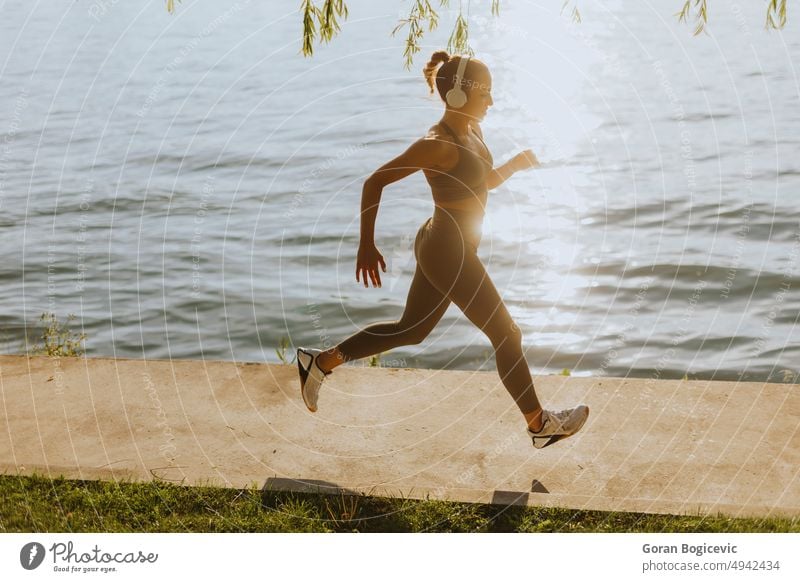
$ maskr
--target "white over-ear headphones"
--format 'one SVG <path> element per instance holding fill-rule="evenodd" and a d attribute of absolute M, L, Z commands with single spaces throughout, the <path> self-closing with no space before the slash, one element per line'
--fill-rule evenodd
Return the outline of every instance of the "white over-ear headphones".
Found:
<path fill-rule="evenodd" d="M 463 107 L 467 101 L 467 95 L 460 86 L 466 69 L 467 63 L 471 57 L 461 55 L 455 78 L 454 87 L 446 93 L 446 98 L 447 104 L 456 109 Z"/>

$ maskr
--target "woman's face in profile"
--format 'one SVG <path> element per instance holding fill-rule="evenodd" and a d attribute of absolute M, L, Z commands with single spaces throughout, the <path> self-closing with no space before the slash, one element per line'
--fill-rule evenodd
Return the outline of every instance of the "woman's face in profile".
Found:
<path fill-rule="evenodd" d="M 484 118 L 489 108 L 493 103 L 491 92 L 491 85 L 492 81 L 491 76 L 487 69 L 482 67 L 474 79 L 466 80 L 467 88 L 468 100 L 461 112 L 481 120 Z"/>

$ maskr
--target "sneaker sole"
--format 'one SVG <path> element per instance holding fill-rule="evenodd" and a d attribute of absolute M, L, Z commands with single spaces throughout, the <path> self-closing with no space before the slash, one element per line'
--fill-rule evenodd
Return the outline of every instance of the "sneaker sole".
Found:
<path fill-rule="evenodd" d="M 541 449 L 545 448 L 573 435 L 557 435 L 550 437 L 541 437 L 539 438 L 533 437 L 533 444 L 536 449 Z M 542 444 L 537 444 L 537 441 L 546 441 Z"/>
<path fill-rule="evenodd" d="M 298 368 L 301 381 L 301 395 L 305 405 L 310 412 L 315 412 L 318 410 L 316 408 L 312 408 L 307 400 L 305 390 L 304 390 L 307 377 L 308 377 L 308 372 L 303 366 L 301 362 L 300 356 L 301 352 L 306 356 L 310 356 L 310 355 L 298 348 L 296 361 L 297 361 Z M 312 358 L 312 365 L 313 363 L 313 356 Z"/>

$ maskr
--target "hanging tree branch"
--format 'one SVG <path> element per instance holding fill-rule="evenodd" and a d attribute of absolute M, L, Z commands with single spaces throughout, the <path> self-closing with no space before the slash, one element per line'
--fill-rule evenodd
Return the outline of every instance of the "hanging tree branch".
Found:
<path fill-rule="evenodd" d="M 431 5 L 429 0 L 415 0 L 408 18 L 400 20 L 398 24 L 391 32 L 392 36 L 399 30 L 407 24 L 409 28 L 404 52 L 405 64 L 405 68 L 410 69 L 413 59 L 413 55 L 420 51 L 419 40 L 424 36 L 424 23 L 427 19 L 428 31 L 432 31 L 436 29 L 438 25 L 438 15 Z M 440 0 L 440 5 L 447 8 L 449 0 Z"/>
<path fill-rule="evenodd" d="M 693 35 L 697 35 L 704 31 L 704 27 L 708 22 L 708 0 L 686 0 L 681 10 L 675 14 L 678 18 L 680 22 L 685 22 L 693 4 L 696 10 L 695 17 L 695 29 Z M 765 29 L 781 29 L 785 26 L 787 19 L 787 0 L 768 0 Z M 773 16 L 778 16 L 777 24 Z"/>
<path fill-rule="evenodd" d="M 302 54 L 307 57 L 313 55 L 313 47 L 318 34 L 321 42 L 329 43 L 340 30 L 339 18 L 345 19 L 349 16 L 345 0 L 320 0 L 321 7 L 313 0 L 301 0 L 303 27 Z M 408 18 L 400 19 L 397 26 L 391 32 L 392 36 L 407 24 L 408 28 L 404 52 L 405 68 L 410 70 L 414 55 L 420 51 L 420 41 L 424 37 L 426 25 L 428 33 L 438 27 L 439 17 L 430 0 L 412 0 L 412 6 Z M 459 8 L 447 46 L 448 52 L 475 54 L 469 44 L 468 19 L 463 15 L 460 3 Z M 701 34 L 708 22 L 708 0 L 685 0 L 681 10 L 675 14 L 680 22 L 687 22 L 693 7 L 695 23 L 694 36 Z M 782 29 L 787 21 L 787 0 L 768 0 L 765 28 Z M 490 0 L 490 11 L 493 16 L 498 17 L 500 12 L 500 0 Z M 577 7 L 577 0 L 572 0 L 574 4 L 572 11 L 572 20 L 580 24 L 581 17 Z M 175 9 L 175 0 L 165 0 L 167 9 L 171 14 Z M 449 8 L 449 0 L 439 0 L 440 8 Z M 561 11 L 562 15 L 571 0 L 564 0 Z M 468 11 L 472 0 L 467 0 Z"/>

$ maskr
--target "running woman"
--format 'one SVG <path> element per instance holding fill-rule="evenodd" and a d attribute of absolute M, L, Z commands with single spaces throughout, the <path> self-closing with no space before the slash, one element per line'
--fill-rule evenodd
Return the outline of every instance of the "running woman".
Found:
<path fill-rule="evenodd" d="M 364 182 L 362 194 L 360 239 L 356 267 L 356 280 L 366 286 L 381 287 L 380 270 L 386 271 L 385 261 L 375 244 L 374 227 L 382 191 L 386 186 L 421 170 L 431 188 L 435 210 L 417 231 L 414 248 L 417 264 L 403 313 L 399 320 L 372 323 L 328 350 L 299 347 L 297 353 L 302 398 L 310 411 L 316 412 L 319 391 L 325 379 L 338 366 L 348 361 L 363 358 L 401 346 L 421 343 L 435 327 L 452 301 L 487 336 L 495 351 L 496 367 L 504 385 L 522 413 L 534 447 L 543 448 L 576 433 L 585 423 L 590 409 L 584 405 L 561 411 L 544 410 L 540 405 L 522 348 L 522 335 L 477 254 L 489 190 L 496 188 L 516 172 L 539 166 L 539 162 L 531 150 L 521 152 L 494 169 L 492 156 L 485 144 L 479 123 L 492 105 L 491 86 L 492 80 L 488 67 L 478 59 L 435 51 L 423 71 L 431 93 L 436 89 L 446 107 L 442 118 L 404 152 L 379 168 Z"/>

